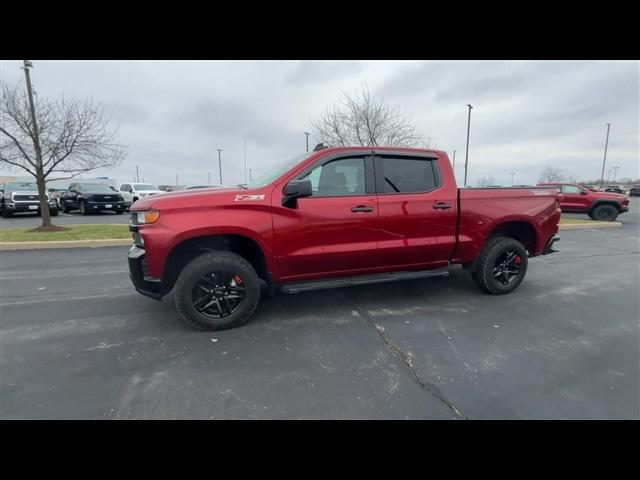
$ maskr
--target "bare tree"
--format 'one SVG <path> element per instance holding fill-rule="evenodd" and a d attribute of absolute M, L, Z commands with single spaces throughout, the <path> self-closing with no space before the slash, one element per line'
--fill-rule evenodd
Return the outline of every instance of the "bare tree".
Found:
<path fill-rule="evenodd" d="M 561 170 L 550 166 L 547 166 L 542 172 L 539 179 L 539 183 L 550 183 L 562 181 L 564 180 L 564 176 Z"/>
<path fill-rule="evenodd" d="M 372 97 L 366 86 L 356 93 L 343 92 L 342 100 L 337 104 L 327 108 L 321 116 L 311 121 L 315 136 L 320 142 L 334 146 L 360 145 L 365 146 L 399 146 L 412 147 L 424 144 L 424 138 L 412 122 L 409 116 L 404 113 L 396 106 L 387 106 L 382 100 Z"/>
<path fill-rule="evenodd" d="M 117 129 L 109 126 L 109 120 L 104 118 L 102 106 L 91 99 L 80 100 L 76 98 L 67 99 L 63 96 L 54 101 L 38 98 L 33 101 L 33 113 L 26 92 L 17 85 L 12 87 L 2 83 L 0 103 L 0 162 L 10 169 L 23 170 L 34 176 L 38 187 L 42 225 L 40 229 L 44 230 L 52 228 L 46 196 L 46 181 L 72 178 L 82 173 L 105 167 L 112 167 L 118 165 L 126 155 L 126 148 L 116 142 Z"/>
<path fill-rule="evenodd" d="M 476 182 L 479 187 L 487 187 L 496 185 L 495 177 L 491 176 L 485 177 L 484 176 L 479 179 Z"/>

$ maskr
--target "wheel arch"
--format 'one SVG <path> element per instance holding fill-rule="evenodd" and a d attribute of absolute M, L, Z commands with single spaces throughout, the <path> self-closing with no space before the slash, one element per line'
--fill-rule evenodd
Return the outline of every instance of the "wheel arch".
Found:
<path fill-rule="evenodd" d="M 214 233 L 192 236 L 182 240 L 171 248 L 165 263 L 162 278 L 162 289 L 166 294 L 173 288 L 179 275 L 188 263 L 203 253 L 210 251 L 230 251 L 243 257 L 251 264 L 259 278 L 271 284 L 271 271 L 265 251 L 257 241 L 249 236 L 236 233 Z"/>
<path fill-rule="evenodd" d="M 622 213 L 620 204 L 614 200 L 604 199 L 600 200 L 597 200 L 593 202 L 588 211 L 588 213 L 594 212 L 592 211 L 599 206 L 604 205 L 609 205 L 614 207 L 619 212 L 617 213 Z"/>

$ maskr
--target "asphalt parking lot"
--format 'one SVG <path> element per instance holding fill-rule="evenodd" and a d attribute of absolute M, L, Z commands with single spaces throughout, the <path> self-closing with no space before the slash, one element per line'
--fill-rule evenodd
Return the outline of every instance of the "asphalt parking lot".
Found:
<path fill-rule="evenodd" d="M 496 298 L 480 293 L 464 270 L 454 266 L 449 277 L 287 295 L 279 294 L 263 302 L 249 325 L 229 331 L 204 333 L 191 330 L 177 319 L 171 296 L 159 302 L 135 294 L 128 278 L 125 247 L 0 252 L 2 370 L 1 419 L 147 419 L 187 418 L 220 419 L 636 419 L 640 418 L 640 302 L 639 298 L 640 202 L 633 198 L 630 212 L 619 217 L 626 224 L 615 228 L 561 231 L 558 254 L 530 260 L 528 275 L 521 287 L 511 295 Z M 98 217 L 73 215 L 71 223 Z M 126 223 L 127 215 L 112 215 Z"/>

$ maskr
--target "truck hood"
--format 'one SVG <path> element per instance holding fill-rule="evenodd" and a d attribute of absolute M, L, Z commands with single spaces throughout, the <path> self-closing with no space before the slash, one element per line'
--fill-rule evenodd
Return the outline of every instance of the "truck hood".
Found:
<path fill-rule="evenodd" d="M 248 190 L 237 187 L 230 187 L 228 188 L 207 188 L 169 192 L 163 192 L 162 195 L 155 195 L 142 198 L 133 205 L 131 211 L 139 211 L 151 208 L 161 209 L 164 208 L 175 208 L 188 207 L 208 204 L 209 205 L 220 205 L 228 203 L 234 203 L 236 200 L 236 195 L 251 195 L 258 190 Z"/>
<path fill-rule="evenodd" d="M 609 192 L 593 192 L 593 195 L 599 198 L 609 199 L 618 201 L 622 201 L 626 199 L 627 197 L 626 195 L 617 193 Z"/>

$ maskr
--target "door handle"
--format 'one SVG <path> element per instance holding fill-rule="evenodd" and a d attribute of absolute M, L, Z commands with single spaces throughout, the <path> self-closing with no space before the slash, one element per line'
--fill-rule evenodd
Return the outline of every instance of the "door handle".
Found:
<path fill-rule="evenodd" d="M 356 213 L 363 212 L 371 212 L 375 209 L 373 207 L 364 205 L 360 205 L 351 208 L 351 211 Z"/>
<path fill-rule="evenodd" d="M 437 209 L 442 210 L 448 209 L 452 207 L 450 204 L 443 202 L 438 202 L 433 204 L 433 209 Z"/>

